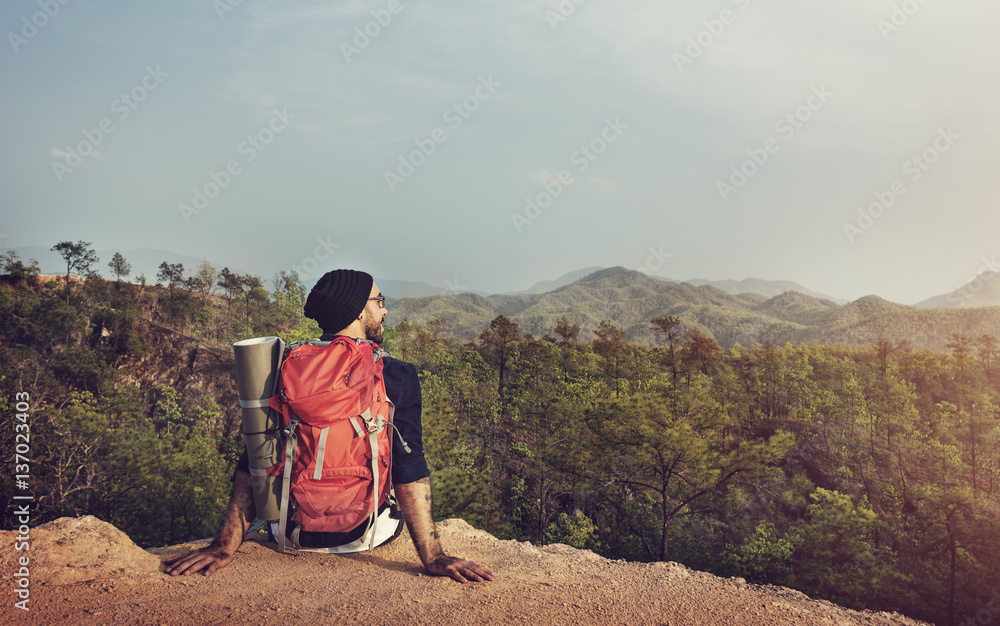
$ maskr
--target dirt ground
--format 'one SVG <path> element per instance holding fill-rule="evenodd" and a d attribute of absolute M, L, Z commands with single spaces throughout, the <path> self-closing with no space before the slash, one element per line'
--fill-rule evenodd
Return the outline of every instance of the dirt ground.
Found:
<path fill-rule="evenodd" d="M 4 536 L 3 591 L 6 606 L 0 613 L 0 622 L 22 624 L 400 624 L 451 624 L 455 623 L 584 625 L 588 624 L 721 625 L 772 626 L 782 624 L 852 625 L 857 624 L 919 624 L 914 620 L 894 614 L 850 611 L 781 587 L 748 585 L 740 579 L 721 579 L 671 563 L 641 564 L 609 560 L 559 544 L 538 549 L 530 544 L 499 540 L 456 519 L 437 524 L 447 553 L 472 559 L 494 570 L 495 582 L 463 584 L 425 575 L 406 532 L 393 543 L 368 553 L 343 556 L 308 553 L 278 554 L 275 545 L 254 538 L 245 542 L 231 565 L 212 576 L 170 577 L 156 570 L 156 562 L 132 544 L 120 533 L 109 540 L 86 539 L 82 534 L 58 537 L 35 533 L 35 565 L 29 612 L 10 607 L 16 600 L 8 568 L 13 568 L 9 537 Z M 103 570 L 88 568 L 99 557 L 70 554 L 74 545 L 109 544 L 99 549 L 124 554 L 124 561 L 107 561 Z M 205 544 L 208 540 L 150 551 L 160 560 Z M 45 561 L 41 552 L 48 549 L 52 555 Z"/>

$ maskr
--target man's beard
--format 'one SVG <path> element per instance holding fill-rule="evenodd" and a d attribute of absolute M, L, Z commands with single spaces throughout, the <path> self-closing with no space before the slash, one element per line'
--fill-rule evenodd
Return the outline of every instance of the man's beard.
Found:
<path fill-rule="evenodd" d="M 366 340 L 375 342 L 377 344 L 381 344 L 383 340 L 384 328 L 382 324 L 382 320 L 372 315 L 366 310 L 363 321 Z"/>

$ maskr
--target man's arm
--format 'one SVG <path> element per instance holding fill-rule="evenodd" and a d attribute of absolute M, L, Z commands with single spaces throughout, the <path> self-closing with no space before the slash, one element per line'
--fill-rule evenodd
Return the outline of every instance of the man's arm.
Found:
<path fill-rule="evenodd" d="M 222 525 L 213 541 L 205 548 L 167 559 L 164 563 L 167 567 L 166 573 L 173 576 L 182 575 L 187 576 L 204 570 L 204 576 L 211 576 L 216 570 L 226 567 L 231 561 L 236 551 L 241 544 L 255 516 L 255 510 L 250 475 L 241 471 L 235 471 L 230 501 L 225 513 Z"/>
<path fill-rule="evenodd" d="M 448 576 L 461 583 L 472 581 L 491 581 L 495 578 L 490 570 L 474 562 L 446 555 L 442 550 L 431 514 L 431 484 L 429 477 L 414 482 L 394 485 L 394 490 L 410 535 L 426 571 L 430 574 L 438 576 Z"/>

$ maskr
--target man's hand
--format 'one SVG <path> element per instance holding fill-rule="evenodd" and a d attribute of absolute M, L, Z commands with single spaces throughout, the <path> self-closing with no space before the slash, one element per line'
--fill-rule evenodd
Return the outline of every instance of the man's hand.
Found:
<path fill-rule="evenodd" d="M 229 504 L 224 515 L 222 526 L 213 541 L 207 547 L 168 559 L 163 563 L 167 566 L 166 573 L 172 576 L 183 575 L 188 576 L 204 570 L 204 575 L 209 576 L 219 569 L 226 567 L 232 560 L 234 555 L 241 544 L 254 518 L 254 507 L 251 478 L 248 473 L 236 470 Z"/>
<path fill-rule="evenodd" d="M 447 576 L 461 583 L 491 581 L 495 578 L 490 570 L 474 562 L 459 558 L 447 556 L 442 550 L 431 514 L 431 483 L 429 478 L 424 478 L 414 482 L 394 485 L 396 495 L 411 538 L 425 569 L 429 574 L 437 576 Z"/>
<path fill-rule="evenodd" d="M 220 547 L 209 546 L 201 549 L 167 559 L 164 563 L 167 567 L 166 573 L 172 576 L 182 575 L 188 576 L 204 570 L 204 576 L 211 576 L 216 570 L 226 567 L 232 560 L 233 556 Z"/>
<path fill-rule="evenodd" d="M 424 566 L 430 575 L 441 576 L 447 576 L 461 583 L 472 581 L 479 582 L 494 580 L 493 573 L 488 569 L 474 562 L 442 554 Z"/>

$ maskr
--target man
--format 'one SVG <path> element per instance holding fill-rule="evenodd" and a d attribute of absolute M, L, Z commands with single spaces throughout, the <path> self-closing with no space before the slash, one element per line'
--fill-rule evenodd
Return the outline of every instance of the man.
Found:
<path fill-rule="evenodd" d="M 431 483 L 422 447 L 421 406 L 419 382 L 414 365 L 386 357 L 383 372 L 387 394 L 396 406 L 395 421 L 401 437 L 394 436 L 392 478 L 395 494 L 410 535 L 426 571 L 431 575 L 448 576 L 459 582 L 494 580 L 492 571 L 474 562 L 446 555 L 440 546 L 431 514 Z M 381 343 L 384 331 L 385 301 L 370 275 L 355 270 L 335 270 L 324 275 L 309 294 L 304 311 L 306 316 L 316 320 L 324 331 L 323 340 L 329 340 L 338 335 Z M 234 473 L 231 497 L 220 530 L 208 547 L 168 559 L 165 564 L 170 575 L 189 575 L 202 571 L 208 576 L 229 564 L 255 518 L 255 509 L 245 452 Z M 301 543 L 321 547 L 337 546 L 339 541 L 352 541 L 351 537 L 330 537 L 333 533 L 302 533 L 309 535 Z M 400 443 L 401 438 L 409 444 L 410 452 L 406 452 Z"/>

